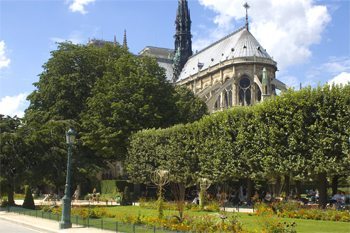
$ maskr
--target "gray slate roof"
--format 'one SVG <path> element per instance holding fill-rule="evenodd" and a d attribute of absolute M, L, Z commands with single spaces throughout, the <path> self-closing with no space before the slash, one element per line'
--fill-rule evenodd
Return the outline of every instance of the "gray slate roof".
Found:
<path fill-rule="evenodd" d="M 168 81 L 172 81 L 173 75 L 173 71 L 172 60 L 166 61 L 165 60 L 157 59 L 157 62 L 159 66 L 165 69 L 165 71 L 166 77 Z"/>
<path fill-rule="evenodd" d="M 263 58 L 272 59 L 266 51 L 259 43 L 249 31 L 244 27 L 243 27 L 200 51 L 189 58 L 182 71 L 179 77 L 178 81 L 185 79 L 194 74 L 198 73 L 198 62 L 203 64 L 201 70 L 205 70 L 209 67 L 214 66 L 223 61 L 235 58 L 250 57 L 258 57 Z"/>
<path fill-rule="evenodd" d="M 159 66 L 165 69 L 166 76 L 167 80 L 172 81 L 173 75 L 173 66 L 172 68 L 173 61 L 174 51 L 173 49 L 163 48 L 151 46 L 146 46 L 143 50 L 139 52 L 139 55 L 144 56 L 148 56 L 156 58 Z"/>
<path fill-rule="evenodd" d="M 139 52 L 139 55 L 146 55 L 158 58 L 168 59 L 172 59 L 174 54 L 174 50 L 173 49 L 163 48 L 151 46 L 146 46 L 143 50 Z"/>

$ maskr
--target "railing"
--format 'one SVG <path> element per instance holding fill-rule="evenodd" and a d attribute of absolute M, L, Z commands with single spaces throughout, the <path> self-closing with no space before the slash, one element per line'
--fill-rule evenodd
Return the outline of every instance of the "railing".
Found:
<path fill-rule="evenodd" d="M 71 220 L 72 224 L 80 225 L 84 227 L 90 228 L 96 228 L 104 230 L 109 230 L 112 232 L 139 233 L 174 233 L 177 231 L 170 231 L 163 228 L 152 226 L 136 224 L 131 224 L 119 222 L 112 218 L 82 218 L 84 217 L 73 215 L 75 216 L 71 216 Z M 60 221 L 61 217 L 61 214 L 42 211 L 40 210 L 32 210 L 19 207 L 1 207 L 0 210 L 34 217 L 57 221 Z"/>

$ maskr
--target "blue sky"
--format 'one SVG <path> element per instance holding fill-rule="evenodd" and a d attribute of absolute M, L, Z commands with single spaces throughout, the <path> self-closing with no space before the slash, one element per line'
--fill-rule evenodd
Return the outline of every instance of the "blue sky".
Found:
<path fill-rule="evenodd" d="M 42 71 L 42 65 L 50 58 L 50 51 L 57 49 L 55 42 L 67 40 L 77 43 L 87 43 L 90 38 L 110 40 L 116 35 L 118 42 L 122 41 L 124 28 L 127 30 L 128 45 L 131 51 L 136 54 L 148 45 L 173 48 L 174 44 L 173 37 L 175 30 L 174 24 L 177 5 L 177 0 L 0 0 L 0 114 L 23 116 L 23 110 L 29 105 L 24 98 L 35 89 L 32 84 L 38 80 L 38 76 Z M 276 77 L 290 86 L 298 87 L 300 83 L 314 86 L 334 80 L 339 83 L 350 79 L 350 0 L 326 0 L 322 1 L 300 0 L 287 1 L 277 0 L 250 0 L 249 16 L 251 32 L 268 52 L 277 61 L 279 69 Z M 235 0 L 189 0 L 192 23 L 193 44 L 194 50 L 198 50 L 244 25 L 245 10 L 242 6 L 245 1 Z"/>

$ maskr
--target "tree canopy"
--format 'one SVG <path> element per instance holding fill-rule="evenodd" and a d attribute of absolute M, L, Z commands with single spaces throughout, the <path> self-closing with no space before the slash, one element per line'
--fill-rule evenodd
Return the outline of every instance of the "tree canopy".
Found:
<path fill-rule="evenodd" d="M 131 141 L 127 160 L 129 175 L 133 178 L 138 178 L 142 173 L 147 174 L 151 171 L 160 167 L 171 171 L 175 182 L 185 179 L 181 175 L 193 179 L 193 173 L 199 178 L 206 177 L 217 183 L 232 179 L 248 178 L 252 180 L 267 179 L 274 179 L 278 183 L 283 176 L 287 183 L 290 176 L 296 181 L 313 179 L 320 185 L 320 198 L 326 191 L 321 184 L 326 185 L 325 177 L 340 176 L 349 176 L 350 158 L 349 142 L 350 132 L 350 86 L 326 86 L 315 88 L 305 88 L 300 91 L 289 90 L 281 95 L 251 107 L 234 107 L 233 109 L 213 114 L 191 124 L 179 125 L 164 130 L 144 130 L 134 135 Z M 172 169 L 179 167 L 184 168 L 192 168 L 185 172 L 181 169 Z"/>
<path fill-rule="evenodd" d="M 21 158 L 26 158 L 30 154 L 34 161 L 30 175 L 37 185 L 43 184 L 58 187 L 63 187 L 67 152 L 66 144 L 64 139 L 65 131 L 72 126 L 78 133 L 78 141 L 74 149 L 73 164 L 74 181 L 78 182 L 92 176 L 105 167 L 108 161 L 124 160 L 129 136 L 134 132 L 146 128 L 159 127 L 168 127 L 177 123 L 195 121 L 207 112 L 206 105 L 187 90 L 177 89 L 166 80 L 165 73 L 153 58 L 136 56 L 120 45 L 107 44 L 101 47 L 90 45 L 75 45 L 69 42 L 59 43 L 57 50 L 51 51 L 51 56 L 43 66 L 38 82 L 34 83 L 35 89 L 28 97 L 30 104 L 22 120 L 10 119 L 18 125 L 13 129 L 16 134 L 21 127 L 22 136 L 17 136 L 16 143 L 23 143 L 24 150 L 17 155 Z M 13 148 L 3 144 L 4 150 L 8 154 L 14 154 Z M 46 171 L 44 177 L 40 172 L 44 166 Z M 9 120 L 3 117 L 2 122 Z M 7 133 L 3 138 L 10 137 Z"/>

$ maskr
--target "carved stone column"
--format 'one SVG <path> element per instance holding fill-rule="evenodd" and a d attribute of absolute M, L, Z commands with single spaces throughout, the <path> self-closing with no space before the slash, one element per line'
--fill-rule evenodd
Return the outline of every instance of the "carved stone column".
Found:
<path fill-rule="evenodd" d="M 224 96 L 224 91 L 220 93 L 220 107 L 222 111 L 224 108 L 224 100 L 225 94 Z"/>
<path fill-rule="evenodd" d="M 232 105 L 234 106 L 238 105 L 237 102 L 237 85 L 234 81 L 232 84 Z"/>
<path fill-rule="evenodd" d="M 251 105 L 254 105 L 256 102 L 256 98 L 255 100 L 256 96 L 256 87 L 255 89 L 256 86 L 254 82 L 252 82 L 251 89 Z"/>

